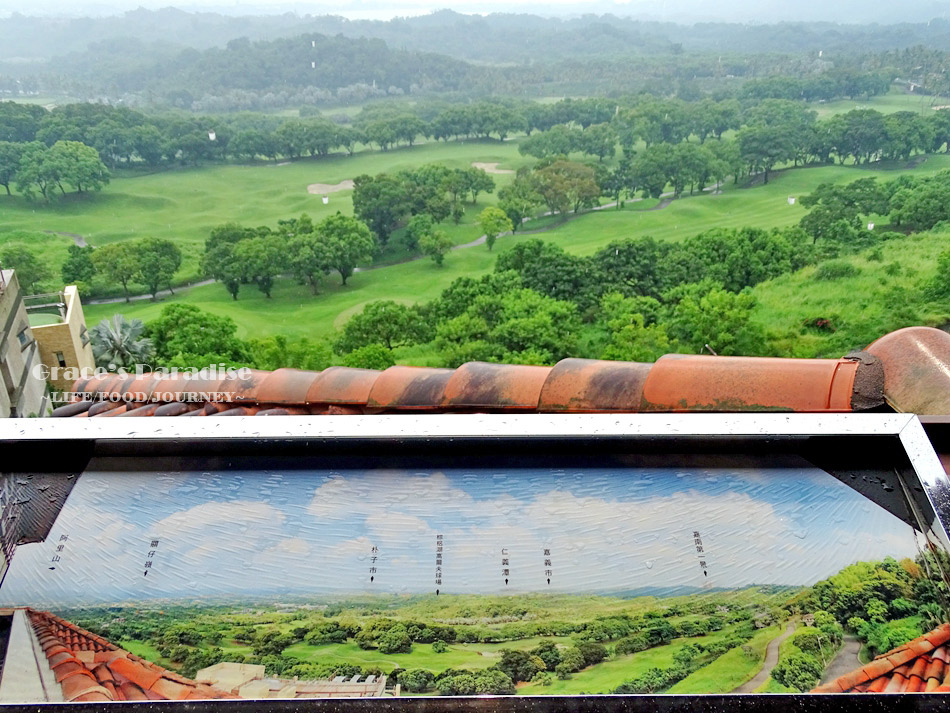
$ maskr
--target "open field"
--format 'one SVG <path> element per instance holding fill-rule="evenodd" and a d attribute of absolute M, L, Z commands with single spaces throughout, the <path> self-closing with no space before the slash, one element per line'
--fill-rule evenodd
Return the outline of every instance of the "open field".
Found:
<path fill-rule="evenodd" d="M 483 274 L 493 269 L 496 255 L 533 236 L 517 235 L 501 238 L 491 253 L 483 245 L 455 251 L 447 255 L 444 268 L 437 268 L 428 259 L 399 264 L 355 274 L 344 288 L 335 276 L 328 277 L 322 294 L 313 297 L 307 288 L 288 279 L 278 280 L 271 300 L 252 287 L 243 289 L 236 303 L 219 284 L 195 288 L 175 298 L 217 314 L 230 316 L 237 322 L 241 337 L 281 334 L 319 338 L 330 334 L 369 301 L 380 299 L 414 302 L 434 298 L 457 277 Z M 699 195 L 676 200 L 664 210 L 644 211 L 640 203 L 628 203 L 624 210 L 607 209 L 584 215 L 541 235 L 575 254 L 590 254 L 614 240 L 649 235 L 666 240 L 680 240 L 715 227 L 776 227 L 794 224 L 806 213 L 804 208 L 786 203 L 789 195 L 800 196 L 824 181 L 850 181 L 865 176 L 895 177 L 899 172 L 850 166 L 831 166 L 795 169 L 777 173 L 768 185 L 741 189 L 728 184 L 721 195 Z M 131 304 L 85 305 L 86 319 L 93 324 L 117 312 L 147 320 L 157 316 L 164 302 L 141 301 Z M 939 155 L 906 172 L 925 175 L 950 167 L 950 156 Z M 478 237 L 476 226 L 446 226 L 468 235 L 465 241 Z M 823 299 L 825 290 L 812 298 Z M 517 165 L 514 160 L 502 165 Z M 783 305 L 788 308 L 788 294 Z"/>
<path fill-rule="evenodd" d="M 883 334 L 904 326 L 923 323 L 940 323 L 950 319 L 950 305 L 932 305 L 929 314 L 919 315 L 909 310 L 909 302 L 901 291 L 919 289 L 935 276 L 938 255 L 950 248 L 950 233 L 921 233 L 880 245 L 880 255 L 865 253 L 844 258 L 860 270 L 859 274 L 830 281 L 816 281 L 815 276 L 816 267 L 807 267 L 793 274 L 784 275 L 756 286 L 753 291 L 758 301 L 754 319 L 782 343 L 788 354 L 801 357 L 840 356 L 854 348 L 861 348 Z M 829 328 L 819 329 L 804 326 L 805 322 L 815 319 L 829 320 Z M 844 339 L 836 337 L 835 329 L 851 335 Z M 861 335 L 861 343 L 852 343 L 855 334 Z"/>
<path fill-rule="evenodd" d="M 308 193 L 307 186 L 314 183 L 335 184 L 365 173 L 393 172 L 433 162 L 463 168 L 477 161 L 500 163 L 502 168 L 513 169 L 532 161 L 518 154 L 515 142 L 430 142 L 410 148 L 361 152 L 351 157 L 335 156 L 324 159 L 306 159 L 281 165 L 266 162 L 250 165 L 210 165 L 139 175 L 122 172 L 99 194 L 66 197 L 47 206 L 30 203 L 20 196 L 0 196 L 0 223 L 5 230 L 60 231 L 83 235 L 91 245 L 98 246 L 125 239 L 152 236 L 175 240 L 185 254 L 179 278 L 194 279 L 205 240 L 213 227 L 231 221 L 247 225 L 276 225 L 278 220 L 307 213 L 316 221 L 337 211 L 352 215 L 351 190 L 334 193 L 325 207 L 321 196 Z M 472 241 L 477 212 L 471 209 L 462 227 L 447 223 L 444 229 L 458 242 Z M 495 195 L 480 195 L 478 211 L 495 200 Z M 500 187 L 512 179 L 508 174 L 494 177 Z M 69 245 L 69 238 L 62 238 L 63 245 Z"/>
<path fill-rule="evenodd" d="M 673 686 L 669 692 L 678 694 L 701 693 L 729 693 L 753 677 L 762 667 L 768 643 L 786 629 L 783 623 L 759 630 L 746 644 L 755 654 L 755 658 L 751 658 L 743 651 L 743 647 L 737 647 L 728 651 L 707 666 L 693 673 Z"/>
<path fill-rule="evenodd" d="M 343 662 L 365 666 L 379 666 L 385 669 L 396 667 L 408 669 L 424 668 L 437 673 L 449 668 L 486 669 L 498 663 L 502 649 L 527 650 L 535 648 L 543 641 L 553 641 L 558 644 L 570 645 L 571 641 L 569 637 L 535 637 L 495 644 L 483 643 L 450 643 L 447 652 L 433 653 L 431 644 L 414 644 L 412 652 L 400 654 L 383 654 L 374 649 L 368 650 L 360 649 L 355 643 L 335 644 L 318 646 L 301 643 L 293 645 L 285 650 L 286 655 L 308 662 L 331 663 Z"/>
<path fill-rule="evenodd" d="M 933 107 L 950 104 L 950 100 L 946 98 L 911 94 L 905 92 L 902 88 L 892 87 L 891 93 L 881 96 L 875 97 L 868 101 L 845 99 L 829 102 L 811 104 L 812 108 L 818 112 L 819 118 L 841 113 L 845 113 L 854 109 L 874 109 L 883 113 L 894 113 L 900 111 L 910 111 L 924 113 L 933 111 Z"/>

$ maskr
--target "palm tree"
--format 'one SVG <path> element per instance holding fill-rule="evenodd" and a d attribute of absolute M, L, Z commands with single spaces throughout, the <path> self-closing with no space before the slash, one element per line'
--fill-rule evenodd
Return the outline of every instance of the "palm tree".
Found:
<path fill-rule="evenodd" d="M 153 354 L 153 345 L 151 340 L 142 336 L 145 329 L 144 323 L 139 319 L 126 320 L 122 314 L 116 314 L 111 319 L 103 320 L 90 331 L 94 356 L 98 366 L 109 368 L 129 368 L 147 361 Z"/>

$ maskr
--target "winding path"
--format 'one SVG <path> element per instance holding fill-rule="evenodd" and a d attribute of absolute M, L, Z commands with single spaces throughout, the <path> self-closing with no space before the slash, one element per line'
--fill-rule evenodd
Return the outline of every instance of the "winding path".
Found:
<path fill-rule="evenodd" d="M 835 657 L 829 664 L 821 681 L 822 684 L 830 682 L 843 675 L 850 673 L 864 665 L 858 657 L 863 644 L 859 639 L 849 634 L 845 634 L 842 646 Z"/>
<path fill-rule="evenodd" d="M 564 220 L 542 228 L 518 231 L 518 235 L 530 235 L 548 232 L 591 212 L 600 211 L 616 207 L 616 202 L 610 202 L 580 213 L 566 215 Z M 210 279 L 179 286 L 177 294 L 168 290 L 161 290 L 156 297 L 165 297 L 173 294 L 178 295 L 185 293 L 193 288 L 213 284 L 215 280 Z M 354 272 L 364 272 L 400 264 L 426 259 L 425 256 L 420 255 L 394 262 L 360 268 L 355 268 Z M 661 200 L 654 206 L 644 210 L 643 212 L 656 211 L 665 209 L 674 202 L 673 192 L 667 192 L 660 196 Z M 485 244 L 487 239 L 487 235 L 483 235 L 470 242 L 453 246 L 452 251 L 474 247 Z M 127 300 L 123 297 L 84 300 L 84 304 L 106 304 L 121 303 Z M 72 237 L 78 246 L 85 247 L 87 242 L 78 234 L 46 230 L 46 233 Z M 153 299 L 150 294 L 130 296 L 130 301 Z M 716 185 L 705 188 L 703 192 L 715 195 L 721 192 Z M 626 200 L 625 203 L 641 202 L 644 198 L 637 197 Z M 550 217 L 552 212 L 547 212 L 537 217 Z M 501 235 L 509 235 L 512 233 L 504 233 Z"/>
<path fill-rule="evenodd" d="M 789 622 L 785 632 L 770 641 L 767 646 L 766 653 L 763 665 L 759 672 L 751 679 L 744 684 L 736 688 L 732 693 L 751 693 L 764 684 L 769 677 L 772 670 L 778 661 L 780 645 L 794 632 L 795 628 L 794 622 Z"/>
<path fill-rule="evenodd" d="M 83 236 L 75 233 L 49 230 L 44 230 L 43 232 L 47 234 L 64 236 L 72 238 L 75 244 L 79 247 L 87 247 L 87 243 Z"/>

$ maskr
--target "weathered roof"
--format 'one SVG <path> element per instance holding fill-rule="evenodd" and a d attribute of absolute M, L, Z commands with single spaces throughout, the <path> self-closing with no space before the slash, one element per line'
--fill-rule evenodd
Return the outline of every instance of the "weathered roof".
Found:
<path fill-rule="evenodd" d="M 564 359 L 552 367 L 471 362 L 454 369 L 395 366 L 383 371 L 335 367 L 320 372 L 281 368 L 273 372 L 250 370 L 244 376 L 208 374 L 193 379 L 183 373 L 161 377 L 108 374 L 77 381 L 73 388 L 80 400 L 54 410 L 56 417 L 195 416 L 396 413 L 405 412 L 540 412 L 544 413 L 742 411 L 833 412 L 863 411 L 888 406 L 898 411 L 932 414 L 950 414 L 950 334 L 936 329 L 912 326 L 880 338 L 863 352 L 856 352 L 839 359 L 804 359 L 667 355 L 652 364 L 578 359 Z M 189 392 L 220 392 L 224 397 L 191 400 L 184 397 Z"/>
<path fill-rule="evenodd" d="M 934 630 L 905 644 L 877 657 L 867 665 L 814 689 L 813 693 L 865 693 L 950 692 L 950 648 L 946 645 L 950 640 L 950 624 L 944 624 Z"/>
<path fill-rule="evenodd" d="M 67 702 L 89 702 L 153 700 L 200 700 L 238 697 L 211 686 L 200 684 L 123 650 L 104 639 L 48 612 L 28 609 L 27 613 L 40 646 Z"/>

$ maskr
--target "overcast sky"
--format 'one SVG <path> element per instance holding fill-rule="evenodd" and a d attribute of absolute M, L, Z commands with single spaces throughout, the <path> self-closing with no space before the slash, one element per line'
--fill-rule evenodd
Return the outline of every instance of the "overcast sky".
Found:
<path fill-rule="evenodd" d="M 3 604 L 63 605 L 101 600 L 122 601 L 195 595 L 235 595 L 265 592 L 324 593 L 398 593 L 434 592 L 438 535 L 443 535 L 442 592 L 500 594 L 522 591 L 599 592 L 675 586 L 738 588 L 754 583 L 808 585 L 857 560 L 915 555 L 913 530 L 830 476 L 816 471 L 709 470 L 603 469 L 582 471 L 529 470 L 517 472 L 331 472 L 126 475 L 86 473 L 77 484 L 46 542 L 18 547 L 0 595 Z M 704 575 L 692 536 L 700 531 L 708 575 Z M 505 585 L 502 558 L 508 559 L 509 583 Z M 551 567 L 545 567 L 544 549 L 550 550 Z"/>
<path fill-rule="evenodd" d="M 79 16 L 84 15 L 111 15 L 141 7 L 155 9 L 171 5 L 188 10 L 212 10 L 234 14 L 251 14 L 285 12 L 316 15 L 325 14 L 343 15 L 352 19 L 389 19 L 393 17 L 423 14 L 445 8 L 467 13 L 525 12 L 549 16 L 612 13 L 616 15 L 690 23 L 714 20 L 748 23 L 805 20 L 827 20 L 846 23 L 893 22 L 925 22 L 933 18 L 950 16 L 950 4 L 945 0 L 906 0 L 902 3 L 886 3 L 879 0 L 838 0 L 830 3 L 823 0 L 692 0 L 564 0 L 457 0 L 451 3 L 435 3 L 431 0 L 343 0 L 333 3 L 325 2 L 305 3 L 286 0 L 199 0 L 191 2 L 171 3 L 166 0 L 37 0 L 25 5 L 21 0 L 0 0 L 0 18 L 14 12 L 26 14 Z"/>

